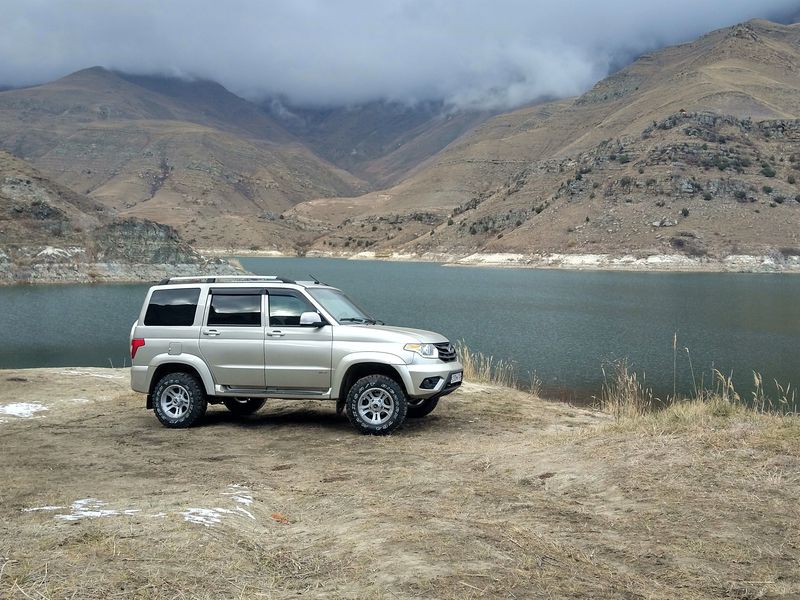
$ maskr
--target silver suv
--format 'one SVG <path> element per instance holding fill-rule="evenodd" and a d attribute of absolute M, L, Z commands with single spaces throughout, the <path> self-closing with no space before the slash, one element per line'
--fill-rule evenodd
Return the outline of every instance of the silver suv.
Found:
<path fill-rule="evenodd" d="M 440 398 L 454 391 L 461 384 L 463 371 L 452 344 L 445 337 L 429 331 L 387 326 L 365 313 L 340 290 L 319 282 L 299 282 L 277 277 L 175 277 L 150 288 L 140 314 L 131 331 L 131 386 L 135 391 L 147 394 L 147 404 L 166 427 L 190 427 L 204 415 L 208 404 L 223 404 L 236 415 L 252 414 L 264 405 L 266 398 L 336 400 L 338 412 L 345 411 L 352 424 L 363 433 L 383 435 L 396 430 L 407 417 L 422 417 L 434 410 Z"/>

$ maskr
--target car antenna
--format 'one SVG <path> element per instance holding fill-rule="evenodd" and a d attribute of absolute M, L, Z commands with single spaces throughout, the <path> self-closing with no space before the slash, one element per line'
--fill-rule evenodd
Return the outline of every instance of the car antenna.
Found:
<path fill-rule="evenodd" d="M 329 284 L 320 281 L 319 278 L 318 278 L 312 274 L 309 274 L 309 275 L 312 279 L 313 283 L 316 284 L 328 285 Z"/>

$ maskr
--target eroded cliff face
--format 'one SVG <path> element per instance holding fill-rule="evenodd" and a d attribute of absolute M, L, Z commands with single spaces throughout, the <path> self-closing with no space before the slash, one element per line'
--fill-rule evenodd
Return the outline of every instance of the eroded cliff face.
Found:
<path fill-rule="evenodd" d="M 144 219 L 132 218 L 120 219 L 113 211 L 90 199 L 56 184 L 41 175 L 24 162 L 8 154 L 0 152 L 0 284 L 17 283 L 126 281 L 157 279 L 167 275 L 220 274 L 236 274 L 241 270 L 220 259 L 206 259 L 184 242 L 172 227 Z"/>

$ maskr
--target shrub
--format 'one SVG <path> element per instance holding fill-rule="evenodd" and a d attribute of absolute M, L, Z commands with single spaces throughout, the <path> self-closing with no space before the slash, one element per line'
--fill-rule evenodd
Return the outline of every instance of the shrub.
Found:
<path fill-rule="evenodd" d="M 682 208 L 681 210 L 681 214 L 683 217 L 687 217 L 689 216 L 689 212 L 688 208 Z"/>
<path fill-rule="evenodd" d="M 627 154 L 623 154 L 619 156 L 619 161 L 621 164 L 625 164 L 630 162 L 631 160 L 630 156 Z"/>
<path fill-rule="evenodd" d="M 774 198 L 774 202 L 775 202 L 779 204 L 783 204 L 786 199 L 784 196 L 780 195 L 776 195 Z"/>
<path fill-rule="evenodd" d="M 772 166 L 768 164 L 765 163 L 762 167 L 761 172 L 762 175 L 769 178 L 773 178 L 776 176 L 776 172 Z"/>
<path fill-rule="evenodd" d="M 709 201 L 713 198 L 713 195 L 709 192 L 704 192 L 703 196 L 704 200 Z"/>
<path fill-rule="evenodd" d="M 448 227 L 449 226 L 453 225 L 454 222 L 452 218 L 449 218 L 447 222 Z"/>
<path fill-rule="evenodd" d="M 640 174 L 644 174 L 645 170 L 644 167 L 639 167 L 638 172 Z"/>
<path fill-rule="evenodd" d="M 770 186 L 763 186 L 762 189 L 763 192 L 767 194 L 771 194 L 773 192 L 773 188 Z"/>
<path fill-rule="evenodd" d="M 793 185 L 796 183 L 796 179 L 794 175 L 789 175 L 787 179 L 788 183 Z"/>
<path fill-rule="evenodd" d="M 746 192 L 743 190 L 736 190 L 733 195 L 738 200 L 744 200 L 746 197 Z"/>

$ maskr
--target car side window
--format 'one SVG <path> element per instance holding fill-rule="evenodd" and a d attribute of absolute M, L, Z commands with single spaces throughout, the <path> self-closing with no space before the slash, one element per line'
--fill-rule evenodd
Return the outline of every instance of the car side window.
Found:
<path fill-rule="evenodd" d="M 312 311 L 317 313 L 317 309 L 306 299 L 298 294 L 290 292 L 278 291 L 270 291 L 268 296 L 269 308 L 269 325 L 275 327 L 291 327 L 300 325 L 300 317 L 302 313 Z"/>
<path fill-rule="evenodd" d="M 255 327 L 261 326 L 261 294 L 234 295 L 212 294 L 207 323 L 210 327 L 215 325 Z"/>

